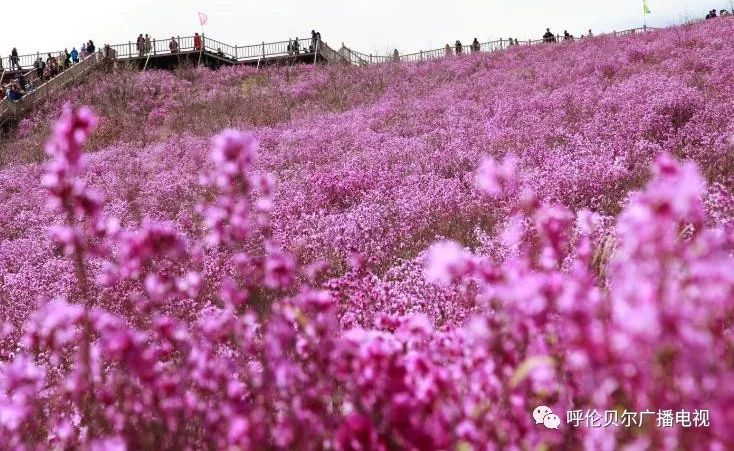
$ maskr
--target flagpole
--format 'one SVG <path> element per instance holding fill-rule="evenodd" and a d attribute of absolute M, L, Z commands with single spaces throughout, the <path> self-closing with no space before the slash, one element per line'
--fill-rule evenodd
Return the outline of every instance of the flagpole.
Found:
<path fill-rule="evenodd" d="M 202 18 L 202 14 L 200 11 L 198 14 L 200 23 L 201 31 L 201 44 L 200 53 L 197 65 L 197 67 L 200 66 L 203 53 L 205 47 L 204 34 L 204 28 L 205 22 Z"/>
<path fill-rule="evenodd" d="M 199 59 L 197 65 L 197 67 L 200 66 L 204 48 L 204 30 L 202 25 L 201 44 Z"/>

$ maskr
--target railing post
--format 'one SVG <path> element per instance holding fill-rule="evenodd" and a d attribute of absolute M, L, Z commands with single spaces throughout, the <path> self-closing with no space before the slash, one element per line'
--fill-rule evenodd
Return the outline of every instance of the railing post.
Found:
<path fill-rule="evenodd" d="M 261 49 L 262 51 L 262 57 L 264 60 L 265 56 L 265 44 L 263 40 Z"/>
<path fill-rule="evenodd" d="M 235 60 L 238 60 L 239 59 L 238 54 L 238 47 L 239 46 L 235 45 L 235 55 L 234 53 Z"/>
<path fill-rule="evenodd" d="M 369 55 L 370 59 L 370 64 L 374 63 L 373 62 L 373 55 L 371 54 Z"/>
<path fill-rule="evenodd" d="M 423 61 L 424 57 L 423 59 L 423 50 L 421 50 L 420 53 L 420 61 Z"/>
<path fill-rule="evenodd" d="M 317 39 L 315 48 L 314 49 L 314 66 L 317 62 L 317 58 L 321 43 L 320 38 L 317 34 Z"/>
<path fill-rule="evenodd" d="M 128 56 L 131 57 L 132 57 L 132 44 L 129 40 L 129 49 Z"/>
<path fill-rule="evenodd" d="M 197 67 L 201 65 L 201 62 L 203 54 L 205 47 L 204 35 L 202 31 L 201 40 L 201 45 L 199 57 L 197 65 Z"/>

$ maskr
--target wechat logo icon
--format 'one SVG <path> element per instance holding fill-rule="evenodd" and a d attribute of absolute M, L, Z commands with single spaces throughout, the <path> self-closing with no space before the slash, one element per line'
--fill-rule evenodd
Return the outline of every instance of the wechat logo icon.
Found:
<path fill-rule="evenodd" d="M 560 418 L 552 412 L 550 408 L 546 406 L 537 406 L 533 411 L 533 417 L 536 424 L 543 424 L 546 428 L 551 429 L 558 429 L 561 422 Z"/>

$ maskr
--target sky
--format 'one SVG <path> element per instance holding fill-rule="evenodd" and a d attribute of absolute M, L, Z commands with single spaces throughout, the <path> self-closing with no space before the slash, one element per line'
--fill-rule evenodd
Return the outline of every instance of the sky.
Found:
<path fill-rule="evenodd" d="M 452 0 L 448 1 L 422 0 L 320 0 L 304 1 L 282 0 L 153 0 L 38 0 L 29 7 L 35 11 L 30 15 L 19 15 L 20 20 L 3 20 L 0 26 L 0 54 L 6 57 L 15 46 L 21 55 L 72 48 L 92 38 L 98 47 L 106 43 L 117 44 L 135 40 L 139 33 L 150 33 L 153 38 L 164 39 L 174 35 L 185 36 L 201 30 L 197 12 L 205 12 L 209 18 L 203 32 L 215 39 L 235 46 L 285 40 L 296 37 L 307 38 L 313 28 L 321 32 L 323 40 L 336 49 L 343 43 L 364 53 L 387 54 L 396 48 L 405 53 L 442 47 L 457 40 L 468 43 L 476 37 L 482 42 L 501 38 L 538 39 L 548 26 L 555 33 L 569 32 L 577 36 L 591 28 L 596 33 L 633 28 L 643 25 L 642 0 Z M 731 8 L 731 0 L 648 0 L 652 14 L 647 19 L 649 26 L 668 26 L 703 17 L 711 9 Z"/>

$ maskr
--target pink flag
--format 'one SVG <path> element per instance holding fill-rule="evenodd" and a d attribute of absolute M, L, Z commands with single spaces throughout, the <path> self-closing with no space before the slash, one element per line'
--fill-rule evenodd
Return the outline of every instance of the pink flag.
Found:
<path fill-rule="evenodd" d="M 208 18 L 206 14 L 201 12 L 199 12 L 198 15 L 201 26 L 203 26 L 207 24 Z"/>

